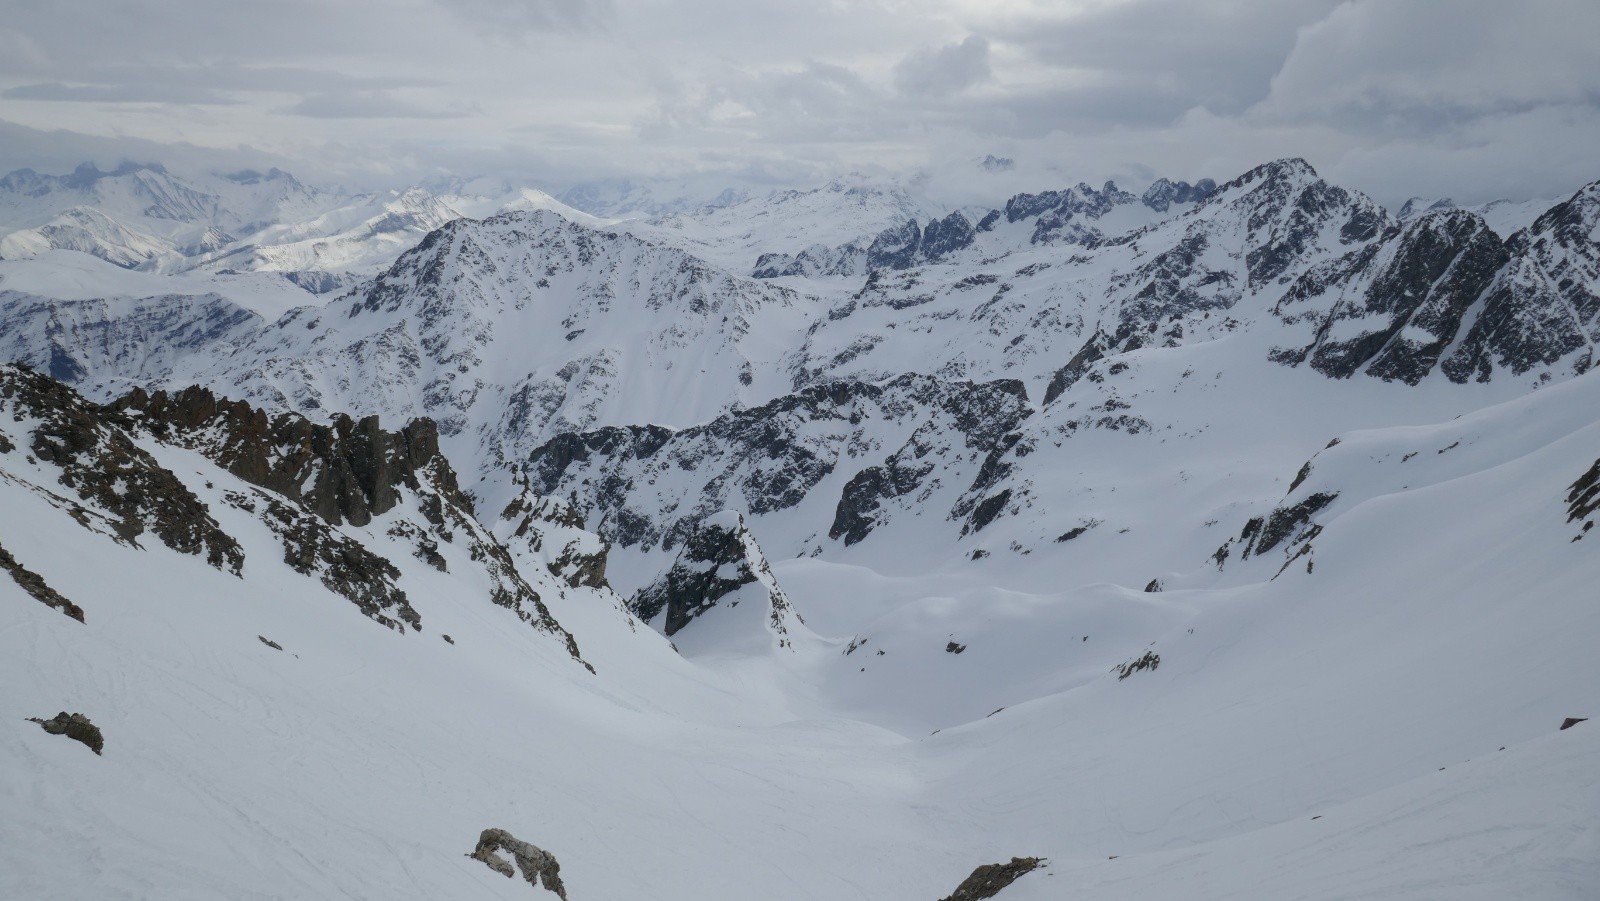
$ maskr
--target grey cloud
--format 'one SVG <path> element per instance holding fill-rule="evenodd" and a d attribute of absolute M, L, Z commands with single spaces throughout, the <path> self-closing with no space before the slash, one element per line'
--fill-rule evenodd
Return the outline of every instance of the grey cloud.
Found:
<path fill-rule="evenodd" d="M 438 80 L 401 75 L 361 76 L 316 67 L 245 65 L 234 62 L 211 62 L 197 65 L 123 65 L 90 67 L 84 70 L 82 79 L 112 84 L 131 84 L 173 86 L 205 85 L 209 89 L 245 92 L 288 93 L 339 90 L 367 90 L 435 86 Z"/>
<path fill-rule="evenodd" d="M 1588 0 L 1524 0 L 1512 11 L 1499 2 L 1456 0 L 1445 14 L 1430 0 L 1356 0 L 1343 4 L 1322 20 L 1303 29 L 1273 82 L 1271 92 L 1252 113 L 1268 120 L 1334 122 L 1344 127 L 1413 135 L 1445 131 L 1479 118 L 1499 119 L 1551 106 L 1600 107 L 1600 57 L 1594 53 L 1593 36 L 1600 33 L 1600 6 Z"/>
<path fill-rule="evenodd" d="M 901 93 L 910 96 L 948 96 L 990 79 L 989 41 L 977 36 L 969 36 L 962 42 L 914 52 L 903 59 L 896 67 L 894 73 L 895 84 Z"/>
<path fill-rule="evenodd" d="M 1482 0 L 1107 0 L 989 4 L 959 0 L 766 0 L 757 6 L 736 0 L 427 0 L 398 7 L 382 0 L 158 0 L 158 12 L 119 0 L 0 0 L 8 10 L 0 38 L 0 81 L 6 116 L 34 128 L 25 134 L 0 126 L 0 167 L 26 165 L 66 172 L 83 159 L 228 160 L 231 168 L 278 168 L 375 187 L 448 172 L 561 182 L 595 173 L 796 182 L 854 169 L 911 171 L 947 157 L 952 181 L 989 151 L 1016 157 L 1018 190 L 1151 173 L 1177 178 L 1224 177 L 1273 156 L 1306 155 L 1325 174 L 1386 198 L 1409 182 L 1408 194 L 1555 196 L 1599 175 L 1591 148 L 1600 143 L 1600 62 L 1588 45 L 1600 28 L 1595 0 L 1528 0 L 1512 8 Z M 171 136 L 242 151 L 90 137 L 86 133 Z M 449 142 L 426 122 L 450 117 Z"/>
<path fill-rule="evenodd" d="M 1157 114 L 1169 117 L 1198 106 L 1222 114 L 1237 113 L 1266 97 L 1301 27 L 1317 21 L 1338 5 L 1337 0 L 1133 0 L 1062 15 L 1023 19 L 997 31 L 995 35 L 1024 50 L 1036 64 L 1064 71 L 1056 83 L 1077 86 L 1072 93 L 1115 92 L 1137 119 Z M 1079 102 L 1092 107 L 1092 99 Z"/>
<path fill-rule="evenodd" d="M 641 126 L 641 134 L 647 138 L 682 137 L 698 132 L 736 132 L 747 140 L 825 142 L 862 139 L 881 130 L 886 112 L 882 98 L 857 73 L 846 67 L 811 60 L 798 69 L 762 73 L 732 72 L 701 92 L 689 92 L 679 86 L 665 92 L 654 118 Z"/>
<path fill-rule="evenodd" d="M 518 35 L 530 32 L 585 30 L 601 26 L 612 20 L 614 9 L 608 0 L 435 0 L 441 7 L 455 14 L 476 31 L 493 35 Z"/>
<path fill-rule="evenodd" d="M 6 99 L 63 102 L 128 103 L 164 103 L 206 105 L 228 105 L 238 102 L 212 90 L 189 85 L 98 84 L 94 85 L 72 85 L 54 82 L 22 85 L 4 90 L 0 95 Z"/>
<path fill-rule="evenodd" d="M 404 100 L 382 91 L 359 91 L 355 92 L 332 92 L 316 94 L 306 97 L 287 110 L 290 114 L 312 118 L 341 119 L 405 118 L 410 119 L 447 119 L 464 118 L 478 111 L 476 107 L 470 104 L 451 109 L 430 107 Z"/>

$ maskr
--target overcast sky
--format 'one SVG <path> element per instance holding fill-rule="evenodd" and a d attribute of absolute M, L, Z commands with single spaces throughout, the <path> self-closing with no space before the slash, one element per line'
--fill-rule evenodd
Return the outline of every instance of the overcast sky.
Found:
<path fill-rule="evenodd" d="M 447 174 L 504 176 L 556 189 L 599 176 L 694 177 L 705 183 L 805 184 L 848 171 L 934 174 L 937 184 L 989 191 L 972 161 L 992 152 L 1017 159 L 1010 179 L 1040 189 L 1081 180 L 1228 177 L 1269 158 L 1302 155 L 1328 177 L 1393 203 L 1415 193 L 1472 202 L 1502 197 L 1562 196 L 1600 175 L 1600 2 L 1591 0 L 820 0 L 0 0 L 0 167 L 62 171 L 87 158 L 108 166 L 123 158 L 208 167 L 284 165 L 311 179 L 374 187 Z"/>

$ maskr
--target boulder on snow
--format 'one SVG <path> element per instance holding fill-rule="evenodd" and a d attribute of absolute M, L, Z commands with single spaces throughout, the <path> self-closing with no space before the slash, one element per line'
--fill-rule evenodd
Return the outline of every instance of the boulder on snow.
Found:
<path fill-rule="evenodd" d="M 559 874 L 560 866 L 552 854 L 532 844 L 518 840 L 504 829 L 491 828 L 483 830 L 474 851 L 466 856 L 484 863 L 493 870 L 511 879 L 519 868 L 528 884 L 537 887 L 541 881 L 545 889 L 568 901 L 565 889 Z M 501 852 L 510 855 L 511 861 L 501 856 Z"/>
<path fill-rule="evenodd" d="M 101 731 L 82 713 L 69 713 L 62 711 L 49 720 L 29 717 L 29 721 L 39 724 L 46 732 L 55 735 L 62 735 L 85 744 L 97 755 L 102 755 L 104 743 Z"/>
<path fill-rule="evenodd" d="M 22 589 L 45 605 L 58 610 L 81 623 L 85 621 L 85 615 L 83 609 L 60 594 L 48 585 L 41 576 L 21 565 L 4 547 L 0 545 L 0 570 L 5 570 Z"/>
<path fill-rule="evenodd" d="M 1558 731 L 1564 731 L 1582 722 L 1587 721 L 1587 718 L 1571 717 L 1567 717 L 1563 722 Z"/>
<path fill-rule="evenodd" d="M 992 897 L 1024 875 L 1042 866 L 1047 861 L 1035 857 L 1021 858 L 1013 857 L 1010 862 L 984 865 L 977 867 L 958 887 L 955 892 L 941 901 L 981 901 Z"/>

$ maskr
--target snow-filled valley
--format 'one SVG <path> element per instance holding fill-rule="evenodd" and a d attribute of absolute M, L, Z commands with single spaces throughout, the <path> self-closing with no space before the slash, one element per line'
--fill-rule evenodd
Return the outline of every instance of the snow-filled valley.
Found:
<path fill-rule="evenodd" d="M 0 896 L 23 898 L 347 898 L 792 899 L 947 900 L 978 866 L 1021 859 L 993 888 L 1001 899 L 1594 899 L 1600 882 L 1600 535 L 1600 181 L 1557 201 L 1458 206 L 1419 199 L 1397 214 L 1289 159 L 1224 180 L 1050 189 L 963 207 L 863 178 L 667 210 L 574 209 L 535 189 L 471 183 L 360 197 L 319 190 L 278 171 L 185 179 L 150 166 L 0 179 L 0 720 Z M 560 880 L 539 885 L 515 852 L 474 849 L 489 828 L 550 852 Z M 53 733 L 56 711 L 88 716 L 104 748 Z"/>

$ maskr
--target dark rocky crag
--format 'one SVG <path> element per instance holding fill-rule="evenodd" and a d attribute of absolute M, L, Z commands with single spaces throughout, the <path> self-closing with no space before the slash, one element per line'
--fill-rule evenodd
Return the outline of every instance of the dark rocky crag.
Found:
<path fill-rule="evenodd" d="M 671 550 L 684 540 L 694 523 L 736 502 L 754 516 L 795 507 L 840 466 L 857 471 L 839 501 L 832 524 L 820 522 L 817 530 L 858 541 L 901 506 L 912 504 L 938 485 L 939 476 L 927 464 L 972 469 L 1001 446 L 1032 411 L 1022 384 L 1012 379 L 983 383 L 949 381 L 908 373 L 881 385 L 849 380 L 813 385 L 758 406 L 732 411 L 705 424 L 678 431 L 659 426 L 614 427 L 557 436 L 533 452 L 523 468 L 530 486 L 540 496 L 569 496 L 586 509 L 597 533 L 621 546 Z M 687 501 L 662 500 L 645 487 L 662 478 L 683 479 L 685 472 L 701 488 Z M 912 433 L 900 446 L 880 447 L 873 433 L 884 425 Z M 883 478 L 859 473 L 874 466 L 883 471 Z"/>
<path fill-rule="evenodd" d="M 1290 365 L 1306 364 L 1330 377 L 1347 378 L 1358 372 L 1415 385 L 1436 370 L 1454 382 L 1488 381 L 1497 370 L 1517 376 L 1569 360 L 1574 375 L 1594 366 L 1600 333 L 1600 245 L 1593 238 L 1600 226 L 1600 185 L 1597 181 L 1541 215 L 1533 225 L 1502 241 L 1475 212 L 1446 208 L 1428 212 L 1386 229 L 1381 240 L 1301 274 L 1272 311 L 1287 324 L 1308 323 L 1315 329 L 1311 344 L 1273 350 L 1272 359 Z"/>
<path fill-rule="evenodd" d="M 571 588 L 607 588 L 606 570 L 610 547 L 605 540 L 559 540 L 587 530 L 583 516 L 573 503 L 550 497 L 541 497 L 526 488 L 526 480 L 518 475 L 518 483 L 523 489 L 500 514 L 502 520 L 512 523 L 511 537 L 527 542 L 529 550 L 548 556 L 547 568 Z"/>
<path fill-rule="evenodd" d="M 62 735 L 86 745 L 98 756 L 103 754 L 104 740 L 100 729 L 92 723 L 88 717 L 80 713 L 68 713 L 63 711 L 48 720 L 30 717 L 28 721 L 36 723 L 48 733 L 54 735 Z"/>
<path fill-rule="evenodd" d="M 769 565 L 749 531 L 742 516 L 733 511 L 723 511 L 695 525 L 674 564 L 658 581 L 640 590 L 629 605 L 646 622 L 664 614 L 663 631 L 670 637 L 746 586 L 759 583 L 770 611 L 769 624 L 782 646 L 789 646 L 787 619 L 790 615 L 803 622 L 773 578 Z"/>
<path fill-rule="evenodd" d="M 1014 858 L 1010 862 L 983 865 L 976 868 L 951 895 L 941 901 L 981 901 L 991 898 L 1023 876 L 1044 865 L 1046 861 L 1040 858 Z"/>
<path fill-rule="evenodd" d="M 142 413 L 142 421 L 158 438 L 200 451 L 239 478 L 291 499 L 335 526 L 348 522 L 360 527 L 397 506 L 402 489 L 418 490 L 425 478 L 444 498 L 470 512 L 472 501 L 459 490 L 455 473 L 440 452 L 437 425 L 427 418 L 416 419 L 394 433 L 381 429 L 377 415 L 356 420 L 339 413 L 327 424 L 319 424 L 292 413 L 271 416 L 245 402 L 224 399 L 197 385 L 174 392 L 135 390 L 114 403 L 115 408 Z"/>
<path fill-rule="evenodd" d="M 245 558 L 236 540 L 222 531 L 204 503 L 177 478 L 130 438 L 136 424 L 127 415 L 89 402 L 60 382 L 25 368 L 0 366 L 0 397 L 19 423 L 27 416 L 35 419 L 29 448 L 37 459 L 60 468 L 60 483 L 73 491 L 86 503 L 108 512 L 117 539 L 136 546 L 138 537 L 148 531 L 176 552 L 202 556 L 217 569 L 239 575 Z"/>
<path fill-rule="evenodd" d="M 0 545 L 0 568 L 6 571 L 21 588 L 34 598 L 52 609 L 56 609 L 81 623 L 86 621 L 83 609 L 60 594 L 48 585 L 42 577 L 23 566 L 7 549 Z"/>

